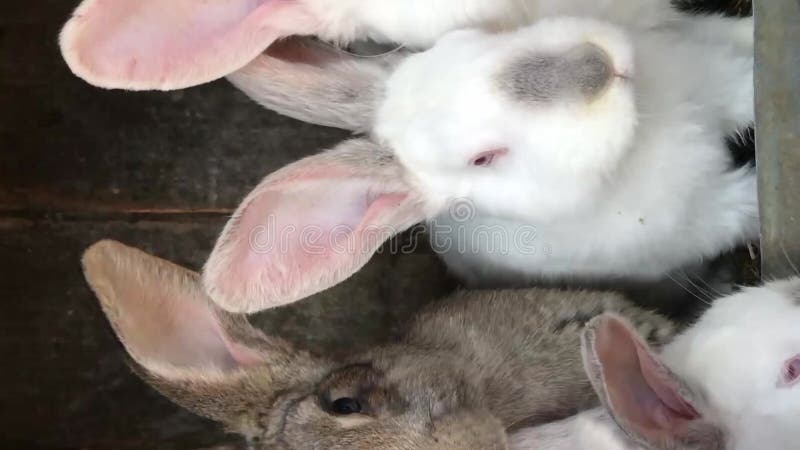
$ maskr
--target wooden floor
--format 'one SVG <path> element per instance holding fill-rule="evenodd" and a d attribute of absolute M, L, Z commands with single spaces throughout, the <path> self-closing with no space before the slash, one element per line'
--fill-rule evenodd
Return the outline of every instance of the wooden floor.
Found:
<path fill-rule="evenodd" d="M 35 449 L 191 449 L 238 443 L 234 437 L 170 404 L 132 375 L 122 350 L 84 281 L 78 264 L 81 251 L 99 238 L 115 238 L 197 270 L 233 206 L 262 176 L 283 165 L 341 140 L 346 133 L 304 124 L 261 110 L 224 82 L 173 93 L 125 93 L 95 89 L 68 73 L 56 46 L 58 32 L 77 0 L 6 0 L 0 5 L 0 259 L 0 448 Z M 257 317 L 256 323 L 311 349 L 335 354 L 340 348 L 361 348 L 388 335 L 393 325 L 453 286 L 435 257 L 424 249 L 409 255 L 380 255 L 351 280 L 299 304 Z"/>
<path fill-rule="evenodd" d="M 6 0 L 0 7 L 0 242 L 0 448 L 85 449 L 200 448 L 237 441 L 209 423 L 174 407 L 132 375 L 122 350 L 84 281 L 78 264 L 82 250 L 96 240 L 109 237 L 134 245 L 192 268 L 199 269 L 231 209 L 260 178 L 282 165 L 342 140 L 345 132 L 314 127 L 264 111 L 223 82 L 175 93 L 124 93 L 95 89 L 68 73 L 56 46 L 57 32 L 76 2 L 61 0 Z M 293 307 L 257 317 L 256 323 L 317 351 L 332 352 L 342 348 L 361 348 L 388 335 L 391 326 L 412 313 L 419 306 L 453 287 L 434 255 L 423 250 L 408 256 L 381 255 L 350 281 Z"/>

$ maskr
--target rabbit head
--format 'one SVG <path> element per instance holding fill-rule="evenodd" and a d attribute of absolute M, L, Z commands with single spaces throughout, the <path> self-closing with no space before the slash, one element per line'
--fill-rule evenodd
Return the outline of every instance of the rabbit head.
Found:
<path fill-rule="evenodd" d="M 297 98 L 283 95 L 277 85 L 260 83 L 258 73 L 274 63 L 258 60 L 231 78 L 264 103 L 294 109 L 297 115 L 318 117 L 324 123 L 374 120 L 360 125 L 375 129 L 378 138 L 349 141 L 330 151 L 289 166 L 267 177 L 243 202 L 223 232 L 206 265 L 204 279 L 208 292 L 222 308 L 247 313 L 297 300 L 343 280 L 361 267 L 384 240 L 416 223 L 446 213 L 458 199 L 468 199 L 477 210 L 524 223 L 534 223 L 543 216 L 550 220 L 595 200 L 595 188 L 624 154 L 636 123 L 633 88 L 628 77 L 632 74 L 632 47 L 619 29 L 593 20 L 561 18 L 508 34 L 495 36 L 474 31 L 458 31 L 447 36 L 430 51 L 392 63 L 370 59 L 366 63 L 370 69 L 352 70 L 364 64 L 326 53 L 324 48 L 287 42 L 280 56 L 287 65 L 285 83 L 310 83 Z M 444 83 L 429 83 L 439 70 L 453 78 Z M 389 76 L 385 91 L 374 84 L 384 76 Z M 297 61 L 323 61 L 323 68 Z M 341 99 L 351 99 L 345 112 Z M 563 132 L 577 126 L 581 132 Z M 399 63 L 395 71 L 385 69 Z"/>
<path fill-rule="evenodd" d="M 598 442 L 597 438 L 609 441 L 608 448 L 623 450 L 643 449 L 666 450 L 743 450 L 760 448 L 783 449 L 795 448 L 800 437 L 797 422 L 800 417 L 800 334 L 800 279 L 795 278 L 769 283 L 717 300 L 699 320 L 656 354 L 625 320 L 615 315 L 605 314 L 590 321 L 582 337 L 585 368 L 608 414 L 625 433 L 619 433 L 602 411 L 594 410 L 564 421 L 524 431 L 511 438 L 511 448 L 595 448 L 574 444 Z M 547 446 L 536 446 L 536 442 L 553 442 Z M 573 444 L 568 447 L 561 446 L 567 441 Z"/>
<path fill-rule="evenodd" d="M 762 448 L 795 448 L 800 437 L 800 430 L 797 426 L 800 415 L 800 299 L 800 278 L 768 282 L 764 286 L 744 289 L 735 295 L 716 300 L 711 308 L 690 328 L 663 350 L 662 358 L 666 364 L 704 395 L 719 423 L 723 425 L 728 434 L 728 448 L 737 449 Z"/>
<path fill-rule="evenodd" d="M 217 421 L 248 438 L 254 448 L 275 449 L 331 449 L 452 450 L 469 448 L 506 449 L 504 427 L 471 397 L 464 384 L 444 362 L 389 349 L 338 363 L 300 351 L 281 339 L 267 336 L 251 327 L 243 317 L 222 312 L 205 296 L 197 274 L 113 241 L 101 241 L 86 251 L 83 261 L 85 274 L 112 326 L 132 358 L 138 374 L 161 393 L 183 407 Z"/>
<path fill-rule="evenodd" d="M 385 98 L 377 112 L 373 131 L 378 140 L 393 149 L 403 166 L 413 168 L 414 182 L 428 194 L 439 198 L 469 198 L 482 213 L 533 223 L 542 219 L 552 220 L 565 212 L 572 212 L 593 203 L 598 186 L 615 168 L 630 145 L 637 118 L 631 77 L 633 73 L 633 48 L 628 38 L 617 27 L 587 19 L 558 18 L 539 21 L 536 25 L 507 34 L 490 34 L 473 29 L 449 33 L 428 51 L 408 57 L 388 79 Z"/>

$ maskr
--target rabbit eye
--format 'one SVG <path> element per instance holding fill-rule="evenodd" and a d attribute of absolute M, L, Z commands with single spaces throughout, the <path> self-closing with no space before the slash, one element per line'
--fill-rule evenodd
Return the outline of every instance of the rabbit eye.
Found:
<path fill-rule="evenodd" d="M 360 413 L 362 411 L 362 407 L 358 400 L 351 398 L 341 398 L 334 401 L 331 406 L 331 409 L 333 413 L 341 415 L 347 415 Z"/>
<path fill-rule="evenodd" d="M 800 355 L 796 355 L 787 361 L 784 366 L 783 373 L 783 381 L 786 386 L 792 386 L 800 381 Z"/>
<path fill-rule="evenodd" d="M 491 165 L 497 158 L 507 153 L 507 149 L 501 148 L 503 149 L 496 149 L 479 153 L 479 154 L 472 158 L 470 162 L 470 166 L 483 167 L 487 167 Z"/>

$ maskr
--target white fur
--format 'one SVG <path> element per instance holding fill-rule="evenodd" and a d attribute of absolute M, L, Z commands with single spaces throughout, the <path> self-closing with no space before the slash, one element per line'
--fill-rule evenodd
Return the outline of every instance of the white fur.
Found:
<path fill-rule="evenodd" d="M 325 24 L 321 35 L 329 39 L 344 41 L 367 37 L 380 41 L 398 42 L 410 47 L 427 48 L 434 44 L 440 36 L 452 30 L 473 27 L 477 27 L 496 31 L 514 29 L 531 23 L 539 18 L 566 15 L 577 15 L 612 20 L 619 23 L 646 27 L 666 22 L 678 15 L 671 7 L 669 0 L 444 0 L 306 0 L 306 6 Z"/>
<path fill-rule="evenodd" d="M 789 358 L 800 354 L 800 277 L 787 280 L 772 282 L 758 288 L 748 288 L 737 294 L 717 300 L 698 322 L 677 337 L 662 350 L 661 358 L 672 371 L 703 397 L 696 406 L 705 419 L 722 429 L 726 436 L 726 450 L 793 450 L 800 440 L 800 384 L 788 386 L 781 382 L 783 365 Z M 602 408 L 596 408 L 567 419 L 542 426 L 519 430 L 510 435 L 510 448 L 514 450 L 595 450 L 638 450 L 642 447 L 628 439 Z"/>
<path fill-rule="evenodd" d="M 699 388 L 706 394 L 709 409 L 726 427 L 731 436 L 731 449 L 782 449 L 797 448 L 800 436 L 800 384 L 788 387 L 781 383 L 783 365 L 790 358 L 800 353 L 800 279 L 794 278 L 789 280 L 772 282 L 761 288 L 749 288 L 738 294 L 715 301 L 713 306 L 695 325 L 664 349 L 661 357 L 675 372 L 682 375 L 690 384 Z"/>
<path fill-rule="evenodd" d="M 595 408 L 563 420 L 536 427 L 522 429 L 509 435 L 509 450 L 645 450 L 641 446 L 631 441 L 602 408 Z"/>
<path fill-rule="evenodd" d="M 87 82 L 102 87 L 135 90 L 173 90 L 208 82 L 230 74 L 244 66 L 277 39 L 291 35 L 318 35 L 329 40 L 344 42 L 371 37 L 380 41 L 394 41 L 410 47 L 424 48 L 432 45 L 439 36 L 453 29 L 468 27 L 478 27 L 496 30 L 517 28 L 540 17 L 561 14 L 579 14 L 612 19 L 624 23 L 647 26 L 668 21 L 675 16 L 667 0 L 307 0 L 229 0 L 223 1 L 157 0 L 111 1 L 83 0 L 59 36 L 62 55 L 72 71 Z"/>
<path fill-rule="evenodd" d="M 466 222 L 454 219 L 448 210 L 433 220 L 434 244 L 454 271 L 474 285 L 528 281 L 544 277 L 612 278 L 621 276 L 649 279 L 716 254 L 759 235 L 755 171 L 749 168 L 732 171 L 724 138 L 753 122 L 752 54 L 748 49 L 746 29 L 752 30 L 752 20 L 711 17 L 651 30 L 630 30 L 625 34 L 617 27 L 591 20 L 556 18 L 507 34 L 491 35 L 476 31 L 457 31 L 445 36 L 432 50 L 408 58 L 388 81 L 387 97 L 376 118 L 375 135 L 393 149 L 408 170 L 410 180 L 435 205 L 445 205 L 454 199 L 465 199 L 474 205 L 476 215 Z M 538 104 L 515 99 L 500 90 L 497 73 L 529 54 L 559 53 L 586 40 L 601 46 L 611 55 L 617 72 L 631 79 L 618 79 L 602 97 L 588 103 L 564 100 Z M 510 150 L 491 167 L 469 167 L 468 162 L 477 152 L 504 146 Z M 474 238 L 486 230 L 500 230 L 509 245 L 491 250 L 486 240 Z M 524 245 L 517 238 L 526 232 L 535 232 L 534 240 Z M 719 30 L 716 38 L 705 31 L 705 22 Z"/>

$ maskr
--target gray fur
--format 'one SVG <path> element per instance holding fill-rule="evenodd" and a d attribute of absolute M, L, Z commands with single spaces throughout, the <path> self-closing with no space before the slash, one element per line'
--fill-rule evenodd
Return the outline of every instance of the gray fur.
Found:
<path fill-rule="evenodd" d="M 307 355 L 279 339 L 268 337 L 252 329 L 243 318 L 214 309 L 213 313 L 234 341 L 260 351 L 266 362 L 231 372 L 201 370 L 180 379 L 154 373 L 150 355 L 140 353 L 130 337 L 151 323 L 116 325 L 128 316 L 145 317 L 130 308 L 159 309 L 147 304 L 164 292 L 178 292 L 195 306 L 214 308 L 200 289 L 196 274 L 118 243 L 104 241 L 88 249 L 84 257 L 85 273 L 120 338 L 139 365 L 137 370 L 149 384 L 177 403 L 197 413 L 224 423 L 228 428 L 247 436 L 255 449 L 376 449 L 407 450 L 506 449 L 506 430 L 566 417 L 598 403 L 596 396 L 584 372 L 580 347 L 583 320 L 609 311 L 627 317 L 641 335 L 654 337 L 654 344 L 662 344 L 673 335 L 673 327 L 666 319 L 636 307 L 615 293 L 537 289 L 459 292 L 420 313 L 396 342 L 338 361 Z M 345 397 L 356 398 L 362 406 L 363 413 L 339 417 L 330 409 L 335 399 Z M 149 328 L 159 339 L 168 340 L 170 333 Z M 158 314 L 169 315 L 171 306 L 165 306 Z M 161 299 L 158 305 L 169 305 L 169 299 Z M 123 299 L 124 294 L 142 298 Z"/>
<path fill-rule="evenodd" d="M 408 54 L 404 51 L 391 52 L 385 55 L 358 57 L 349 54 L 328 44 L 304 38 L 290 38 L 275 44 L 258 58 L 242 69 L 226 77 L 235 86 L 264 107 L 293 118 L 318 125 L 329 126 L 363 132 L 368 130 L 372 123 L 375 110 L 383 98 L 384 85 L 393 68 Z"/>
<path fill-rule="evenodd" d="M 607 53 L 595 44 L 584 43 L 561 55 L 547 55 L 535 54 L 527 55 L 508 67 L 500 74 L 499 79 L 501 88 L 516 99 L 525 102 L 544 102 L 579 95 L 587 99 L 597 98 L 605 91 L 615 76 L 612 62 Z"/>

